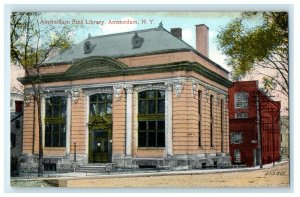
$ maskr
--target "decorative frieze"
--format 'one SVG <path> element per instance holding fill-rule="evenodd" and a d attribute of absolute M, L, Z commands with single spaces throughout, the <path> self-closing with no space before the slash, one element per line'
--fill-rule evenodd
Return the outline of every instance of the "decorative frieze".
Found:
<path fill-rule="evenodd" d="M 67 92 L 67 97 L 72 99 L 72 102 L 76 104 L 77 103 L 80 96 L 81 89 L 72 89 L 70 90 L 65 90 L 66 94 Z"/>
<path fill-rule="evenodd" d="M 198 90 L 198 89 L 196 81 L 193 80 L 192 83 L 192 93 L 194 97 L 195 98 L 196 98 Z"/>
<path fill-rule="evenodd" d="M 137 85 L 134 87 L 134 91 L 139 92 L 147 90 L 155 90 L 159 89 L 160 90 L 164 90 L 166 89 L 166 85 L 165 85 L 161 83 L 154 83 L 156 84 L 151 83 L 149 84 L 145 84 Z"/>
<path fill-rule="evenodd" d="M 114 97 L 116 101 L 120 101 L 121 97 L 121 91 L 123 90 L 124 86 L 122 85 L 116 85 L 112 87 L 114 88 L 113 89 Z"/>
<path fill-rule="evenodd" d="M 175 91 L 177 99 L 178 98 L 182 92 L 184 86 L 184 82 L 183 81 L 175 80 L 177 81 L 173 81 L 173 88 Z"/>
<path fill-rule="evenodd" d="M 83 89 L 86 95 L 91 95 L 99 93 L 108 93 L 112 94 L 113 93 L 113 89 L 110 87 L 102 87 L 94 88 L 90 87 L 92 88 Z"/>

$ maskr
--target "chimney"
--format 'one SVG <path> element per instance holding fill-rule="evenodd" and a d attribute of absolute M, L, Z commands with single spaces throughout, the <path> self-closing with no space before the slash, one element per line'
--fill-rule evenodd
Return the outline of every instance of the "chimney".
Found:
<path fill-rule="evenodd" d="M 209 56 L 209 47 L 208 43 L 209 39 L 209 28 L 204 24 L 198 24 L 200 25 L 196 25 L 196 50 L 202 54 L 207 57 Z"/>
<path fill-rule="evenodd" d="M 171 34 L 178 38 L 182 39 L 182 29 L 180 28 L 171 28 Z"/>

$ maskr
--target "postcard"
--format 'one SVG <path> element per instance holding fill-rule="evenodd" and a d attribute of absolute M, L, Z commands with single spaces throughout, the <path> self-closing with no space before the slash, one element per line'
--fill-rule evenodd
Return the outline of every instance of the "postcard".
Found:
<path fill-rule="evenodd" d="M 289 55 L 288 51 L 289 43 L 288 12 L 261 11 L 257 12 L 12 12 L 10 18 L 11 57 L 10 118 L 10 165 L 11 187 L 43 187 L 148 188 L 286 188 L 290 188 L 289 113 Z"/>

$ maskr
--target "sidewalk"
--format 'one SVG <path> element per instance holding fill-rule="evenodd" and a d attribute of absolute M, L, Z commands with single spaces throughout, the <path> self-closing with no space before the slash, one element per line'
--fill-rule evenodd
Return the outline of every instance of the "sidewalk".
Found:
<path fill-rule="evenodd" d="M 258 170 L 261 168 L 258 166 L 254 167 L 244 168 L 218 169 L 195 170 L 173 171 L 159 171 L 155 170 L 147 171 L 140 170 L 136 171 L 130 171 L 132 170 L 118 172 L 104 173 L 89 173 L 81 172 L 61 173 L 45 174 L 44 177 L 28 177 L 30 178 L 22 177 L 14 177 L 10 179 L 13 180 L 42 180 L 61 179 L 59 180 L 68 179 L 90 179 L 107 178 L 111 178 L 134 177 L 153 176 L 176 175 L 188 175 L 209 174 L 213 174 L 233 172 L 244 172 Z M 268 169 L 273 167 L 273 163 L 269 164 L 263 165 L 263 169 Z M 282 165 L 286 163 L 288 163 L 288 161 L 282 161 L 280 162 L 275 162 L 275 166 Z"/>

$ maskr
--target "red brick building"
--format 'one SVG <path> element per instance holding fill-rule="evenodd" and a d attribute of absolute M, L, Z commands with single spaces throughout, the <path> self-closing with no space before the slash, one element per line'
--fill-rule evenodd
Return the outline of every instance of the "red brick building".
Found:
<path fill-rule="evenodd" d="M 230 150 L 231 159 L 233 164 L 244 164 L 248 166 L 255 166 L 260 164 L 260 154 L 262 159 L 262 164 L 271 163 L 280 159 L 280 105 L 280 101 L 273 101 L 258 88 L 258 81 L 240 81 L 238 82 L 234 82 L 232 87 L 229 90 L 228 108 L 229 112 Z"/>

